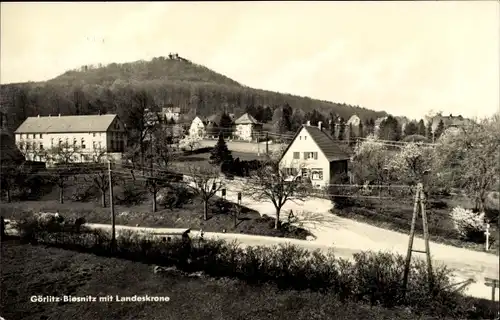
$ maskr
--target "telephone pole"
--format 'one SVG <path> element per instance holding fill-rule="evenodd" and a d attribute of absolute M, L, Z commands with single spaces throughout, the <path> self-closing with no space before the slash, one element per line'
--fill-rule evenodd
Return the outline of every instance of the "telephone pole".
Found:
<path fill-rule="evenodd" d="M 110 206 L 112 225 L 112 229 L 111 250 L 115 252 L 116 246 L 116 241 L 115 220 L 114 203 L 113 188 L 112 175 L 111 166 L 111 162 L 112 161 L 108 160 L 108 174 L 110 195 Z"/>

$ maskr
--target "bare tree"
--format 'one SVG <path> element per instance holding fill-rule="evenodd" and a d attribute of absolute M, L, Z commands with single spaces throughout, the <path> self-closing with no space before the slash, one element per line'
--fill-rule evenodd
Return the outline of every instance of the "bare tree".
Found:
<path fill-rule="evenodd" d="M 47 161 L 51 165 L 49 170 L 51 174 L 52 180 L 56 183 L 59 188 L 59 202 L 64 204 L 64 190 L 68 180 L 72 176 L 79 173 L 79 168 L 75 165 L 76 157 L 79 153 L 79 147 L 75 145 L 71 145 L 67 142 L 61 142 L 57 145 L 52 147 L 45 152 L 44 156 Z"/>
<path fill-rule="evenodd" d="M 245 187 L 248 195 L 256 201 L 270 201 L 274 205 L 276 214 L 275 229 L 280 228 L 280 216 L 281 210 L 285 204 L 289 201 L 303 200 L 308 189 L 305 183 L 301 181 L 299 177 L 291 177 L 285 173 L 285 169 L 280 166 L 279 162 L 273 160 L 269 160 L 258 169 Z"/>
<path fill-rule="evenodd" d="M 198 196 L 200 197 L 203 202 L 204 206 L 204 220 L 208 220 L 208 206 L 209 202 L 223 186 L 223 182 L 220 178 L 220 174 L 218 170 L 214 168 L 205 168 L 197 166 L 190 166 L 188 169 L 189 178 L 190 182 L 188 185 L 194 192 Z"/>
<path fill-rule="evenodd" d="M 108 157 L 107 153 L 105 149 L 97 149 L 90 155 L 91 159 L 91 163 L 87 166 L 86 173 L 84 178 L 86 182 L 90 183 L 96 187 L 100 191 L 101 195 L 101 203 L 102 207 L 106 207 L 106 193 L 109 188 L 109 184 L 108 161 L 112 161 L 112 159 Z"/>
<path fill-rule="evenodd" d="M 171 147 L 168 143 L 169 135 L 167 131 L 161 128 L 157 128 L 151 136 L 149 148 L 146 156 L 150 163 L 150 171 L 146 179 L 146 187 L 152 196 L 152 211 L 156 213 L 157 207 L 157 196 L 159 191 L 163 188 L 169 185 L 170 182 L 173 181 L 172 175 L 168 171 L 172 160 L 173 154 Z"/>

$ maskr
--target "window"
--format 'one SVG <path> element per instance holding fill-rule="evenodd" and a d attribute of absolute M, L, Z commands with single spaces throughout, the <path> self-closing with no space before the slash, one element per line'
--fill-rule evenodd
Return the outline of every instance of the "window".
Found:
<path fill-rule="evenodd" d="M 32 138 L 35 139 L 36 138 L 36 134 L 32 134 Z"/>
<path fill-rule="evenodd" d="M 302 136 L 299 136 L 299 140 L 302 140 Z"/>
<path fill-rule="evenodd" d="M 92 137 L 96 137 L 96 133 L 91 134 L 94 136 Z"/>
<path fill-rule="evenodd" d="M 94 151 L 96 148 L 96 142 L 94 141 L 92 142 L 93 146 Z"/>
<path fill-rule="evenodd" d="M 51 147 L 53 147 L 54 143 L 54 138 L 51 138 Z"/>
<path fill-rule="evenodd" d="M 81 148 L 84 149 L 86 148 L 85 141 L 83 137 L 81 140 Z"/>
<path fill-rule="evenodd" d="M 300 159 L 300 152 L 293 152 L 293 159 Z"/>
<path fill-rule="evenodd" d="M 73 143 L 73 148 L 76 148 L 77 144 L 77 140 L 78 139 L 74 138 Z"/>
<path fill-rule="evenodd" d="M 306 160 L 310 159 L 314 159 L 317 160 L 318 158 L 318 153 L 316 152 L 304 152 L 304 159 Z"/>
<path fill-rule="evenodd" d="M 102 144 L 100 140 L 98 143 L 99 150 L 100 149 L 102 149 Z"/>
<path fill-rule="evenodd" d="M 43 136 L 40 132 L 39 137 L 41 140 L 43 137 Z"/>
<path fill-rule="evenodd" d="M 323 169 L 319 168 L 314 168 L 316 169 L 311 169 L 311 180 L 323 180 Z"/>
<path fill-rule="evenodd" d="M 19 149 L 22 150 L 23 150 L 24 146 L 24 144 L 25 143 L 21 142 L 19 144 Z"/>
<path fill-rule="evenodd" d="M 40 143 L 39 145 L 39 149 L 42 150 L 44 150 L 43 143 Z"/>
<path fill-rule="evenodd" d="M 61 147 L 62 145 L 62 141 L 60 138 L 58 141 L 58 146 Z"/>
<path fill-rule="evenodd" d="M 307 138 L 307 136 L 304 136 L 304 140 L 308 139 Z"/>
<path fill-rule="evenodd" d="M 26 144 L 26 150 L 30 150 L 31 146 L 31 144 L 32 143 L 28 142 Z"/>

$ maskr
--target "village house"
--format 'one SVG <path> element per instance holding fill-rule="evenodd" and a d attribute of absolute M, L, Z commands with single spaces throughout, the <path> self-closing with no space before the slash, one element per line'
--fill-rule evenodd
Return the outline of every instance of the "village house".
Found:
<path fill-rule="evenodd" d="M 308 123 L 300 128 L 289 145 L 285 150 L 279 162 L 281 167 L 290 178 L 297 177 L 301 177 L 301 179 L 309 179 L 314 187 L 319 188 L 327 187 L 336 181 L 340 177 L 348 174 L 348 165 L 350 156 L 341 149 L 337 142 L 324 131 L 321 122 L 318 123 L 318 127 L 310 125 L 309 120 Z"/>
<path fill-rule="evenodd" d="M 451 130 L 455 131 L 459 128 L 469 126 L 473 124 L 474 123 L 472 120 L 465 118 L 461 115 L 457 116 L 453 116 L 451 113 L 449 116 L 443 116 L 439 114 L 432 118 L 432 124 L 431 126 L 433 134 L 437 130 L 440 121 L 443 121 L 444 127 L 445 130 L 451 128 L 456 128 Z"/>
<path fill-rule="evenodd" d="M 178 107 L 168 106 L 170 107 L 166 107 L 162 108 L 162 112 L 161 112 L 166 121 L 172 120 L 176 122 L 179 122 L 180 117 L 181 113 L 181 109 Z"/>
<path fill-rule="evenodd" d="M 56 116 L 32 117 L 28 117 L 18 128 L 15 132 L 15 141 L 18 148 L 25 156 L 26 160 L 51 162 L 46 158 L 46 152 L 54 147 L 61 146 L 67 146 L 70 148 L 75 148 L 75 152 L 73 161 L 78 162 L 88 162 L 95 161 L 98 155 L 104 156 L 115 161 L 120 161 L 126 145 L 127 138 L 124 123 L 114 114 L 106 114 L 104 115 Z"/>
<path fill-rule="evenodd" d="M 262 133 L 262 124 L 257 121 L 254 117 L 247 113 L 235 120 L 235 135 L 237 139 L 251 141 L 257 138 L 261 131 Z"/>
<path fill-rule="evenodd" d="M 202 138 L 205 136 L 206 132 L 206 123 L 198 116 L 196 116 L 191 123 L 189 130 L 189 136 L 192 137 Z"/>

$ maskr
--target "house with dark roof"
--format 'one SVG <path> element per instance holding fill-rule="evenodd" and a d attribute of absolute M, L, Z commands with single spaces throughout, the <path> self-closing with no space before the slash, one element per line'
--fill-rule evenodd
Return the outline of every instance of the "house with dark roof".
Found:
<path fill-rule="evenodd" d="M 449 128 L 458 128 L 470 126 L 474 124 L 475 123 L 471 120 L 460 115 L 458 116 L 454 116 L 451 114 L 448 116 L 444 116 L 440 114 L 438 115 L 437 115 L 431 119 L 432 123 L 431 124 L 432 132 L 434 133 L 439 125 L 440 121 L 443 121 L 444 127 L 445 130 Z"/>
<path fill-rule="evenodd" d="M 103 115 L 53 116 L 35 117 L 29 117 L 19 126 L 15 132 L 15 141 L 18 148 L 25 155 L 26 160 L 39 161 L 47 161 L 47 151 L 53 148 L 58 147 L 66 148 L 74 150 L 73 162 L 87 162 L 96 160 L 96 157 L 103 158 L 111 158 L 116 161 L 120 161 L 125 148 L 127 138 L 124 123 L 114 114 L 105 114 Z"/>
<path fill-rule="evenodd" d="M 257 121 L 254 117 L 247 113 L 242 115 L 242 116 L 235 120 L 235 136 L 237 139 L 251 141 L 257 138 L 262 130 L 263 125 Z"/>
<path fill-rule="evenodd" d="M 280 165 L 289 177 L 295 177 L 299 176 L 303 179 L 310 180 L 313 186 L 321 188 L 328 186 L 341 176 L 348 173 L 348 165 L 350 157 L 341 147 L 323 128 L 320 121 L 317 126 L 311 126 L 309 122 L 298 130 L 293 139 L 285 150 L 280 160 Z"/>

